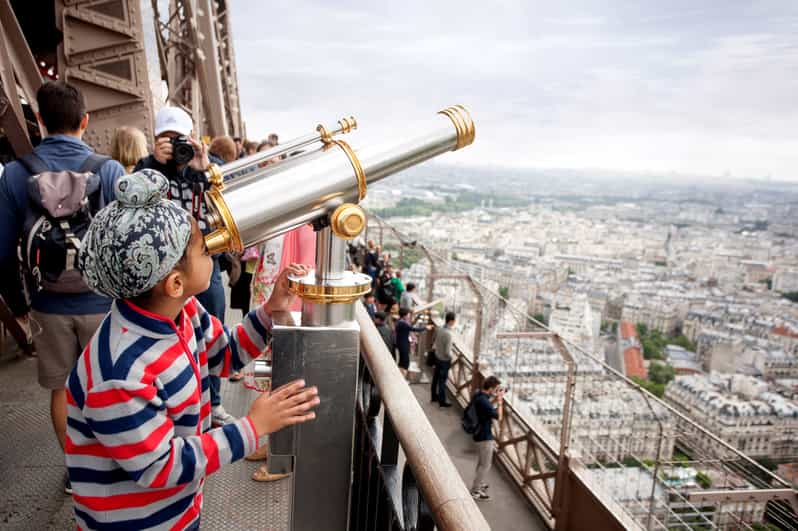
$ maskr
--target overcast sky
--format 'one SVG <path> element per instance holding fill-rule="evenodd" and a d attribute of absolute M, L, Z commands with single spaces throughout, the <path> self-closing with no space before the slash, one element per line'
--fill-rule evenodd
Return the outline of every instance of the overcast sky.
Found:
<path fill-rule="evenodd" d="M 477 127 L 477 142 L 467 150 L 445 156 L 446 163 L 518 167 L 590 168 L 761 177 L 798 180 L 798 1 L 676 0 L 530 0 L 482 2 L 440 0 L 375 2 L 231 0 L 232 20 L 243 111 L 249 137 L 258 139 L 276 131 L 284 139 L 309 132 L 316 123 L 354 114 L 364 130 L 401 132 L 407 117 L 427 115 L 453 103 L 463 103 L 472 111 Z"/>

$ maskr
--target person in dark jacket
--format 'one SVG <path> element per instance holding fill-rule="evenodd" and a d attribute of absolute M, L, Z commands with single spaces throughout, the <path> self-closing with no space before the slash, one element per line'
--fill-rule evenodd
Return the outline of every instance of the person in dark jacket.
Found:
<path fill-rule="evenodd" d="M 395 357 L 395 348 L 393 331 L 387 321 L 387 317 L 385 312 L 376 312 L 374 318 L 375 325 L 383 340 L 392 356 Z"/>
<path fill-rule="evenodd" d="M 203 234 L 207 234 L 211 229 L 206 219 L 206 206 L 203 194 L 211 187 L 205 174 L 212 162 L 221 165 L 223 161 L 209 155 L 207 147 L 193 136 L 193 123 L 191 117 L 180 108 L 168 106 L 162 108 L 157 114 L 155 120 L 155 134 L 153 154 L 139 161 L 134 171 L 147 168 L 156 170 L 166 176 L 170 183 L 169 198 L 191 214 L 196 219 Z M 225 295 L 222 281 L 219 257 L 215 256 L 213 260 L 213 270 L 209 288 L 197 297 L 202 306 L 223 324 L 225 316 Z M 209 377 L 213 424 L 218 425 L 234 422 L 234 417 L 226 412 L 221 404 L 220 388 L 221 382 L 217 376 Z M 186 163 L 178 164 L 173 157 L 173 139 L 184 136 L 194 149 L 194 158 Z"/>
<path fill-rule="evenodd" d="M 398 365 L 404 377 L 407 373 L 409 365 L 410 339 L 410 333 L 413 332 L 419 333 L 432 328 L 431 325 L 427 327 L 413 327 L 411 323 L 411 312 L 405 309 L 399 310 L 399 319 L 396 324 L 395 331 L 395 344 L 399 354 Z"/>
<path fill-rule="evenodd" d="M 453 340 L 452 333 L 455 323 L 456 318 L 454 312 L 447 312 L 445 316 L 445 325 L 438 329 L 434 344 L 435 358 L 435 364 L 431 387 L 431 401 L 439 403 L 440 407 L 451 407 L 452 404 L 446 399 L 446 384 L 452 359 L 451 352 Z"/>
<path fill-rule="evenodd" d="M 374 240 L 368 240 L 367 245 L 367 249 L 364 258 L 363 271 L 371 277 L 374 282 L 377 276 L 378 254 Z"/>
<path fill-rule="evenodd" d="M 377 280 L 377 301 L 379 304 L 380 309 L 389 312 L 394 304 L 397 302 L 396 298 L 395 287 L 392 281 L 393 277 L 391 267 L 389 266 L 383 269 Z"/>
<path fill-rule="evenodd" d="M 500 387 L 501 383 L 495 376 L 488 376 L 483 382 L 481 388 L 472 399 L 475 405 L 478 422 L 478 427 L 473 437 L 477 447 L 478 459 L 475 475 L 471 490 L 472 497 L 477 500 L 486 500 L 490 499 L 488 492 L 487 476 L 492 464 L 494 442 L 493 444 L 492 424 L 494 419 L 500 421 L 503 414 L 503 402 L 504 390 Z"/>
<path fill-rule="evenodd" d="M 369 292 L 365 297 L 365 307 L 370 317 L 374 320 L 377 312 L 377 309 L 375 301 L 375 297 L 373 292 Z"/>

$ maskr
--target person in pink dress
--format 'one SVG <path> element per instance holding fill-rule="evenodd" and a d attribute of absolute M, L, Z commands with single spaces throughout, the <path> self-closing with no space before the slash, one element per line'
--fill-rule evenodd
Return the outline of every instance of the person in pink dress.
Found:
<path fill-rule="evenodd" d="M 268 300 L 281 271 L 288 263 L 315 264 L 315 233 L 310 225 L 305 225 L 276 238 L 267 241 L 260 245 L 257 266 L 252 278 L 251 291 L 251 304 L 259 305 L 261 301 Z M 253 473 L 252 480 L 266 482 L 275 481 L 285 478 L 286 474 L 270 474 L 264 463 Z M 268 443 L 264 443 L 258 451 L 245 458 L 251 461 L 268 460 Z M 295 311 L 301 311 L 301 300 L 297 298 L 290 310 Z M 268 349 L 265 356 L 270 356 Z"/>

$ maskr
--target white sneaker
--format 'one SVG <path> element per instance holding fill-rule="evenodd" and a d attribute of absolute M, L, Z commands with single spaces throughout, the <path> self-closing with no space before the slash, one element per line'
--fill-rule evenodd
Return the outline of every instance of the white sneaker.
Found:
<path fill-rule="evenodd" d="M 219 405 L 212 408 L 212 424 L 216 426 L 220 426 L 228 424 L 233 422 L 236 420 L 235 417 L 226 412 L 226 411 L 222 405 Z"/>

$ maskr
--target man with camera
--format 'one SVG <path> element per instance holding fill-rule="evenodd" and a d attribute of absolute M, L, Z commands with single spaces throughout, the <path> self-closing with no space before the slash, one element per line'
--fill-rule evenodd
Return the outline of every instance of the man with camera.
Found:
<path fill-rule="evenodd" d="M 477 431 L 472 435 L 477 447 L 478 460 L 471 490 L 472 497 L 477 500 L 489 500 L 487 477 L 492 465 L 494 446 L 492 428 L 493 420 L 501 421 L 503 414 L 503 400 L 506 388 L 502 387 L 500 380 L 493 375 L 486 377 L 477 393 L 472 398 L 478 422 Z"/>
<path fill-rule="evenodd" d="M 203 194 L 210 188 L 205 173 L 211 162 L 222 165 L 223 161 L 209 154 L 207 147 L 193 136 L 193 123 L 191 117 L 179 107 L 163 107 L 157 114 L 155 121 L 154 153 L 137 162 L 134 172 L 144 168 L 154 169 L 166 176 L 170 184 L 169 198 L 192 214 L 203 233 L 208 233 L 211 229 L 206 220 L 206 207 Z M 225 314 L 225 298 L 218 255 L 213 258 L 213 271 L 209 288 L 196 297 L 204 308 L 223 323 Z M 220 425 L 235 421 L 234 417 L 226 412 L 221 404 L 219 377 L 210 376 L 210 388 L 213 424 Z"/>

